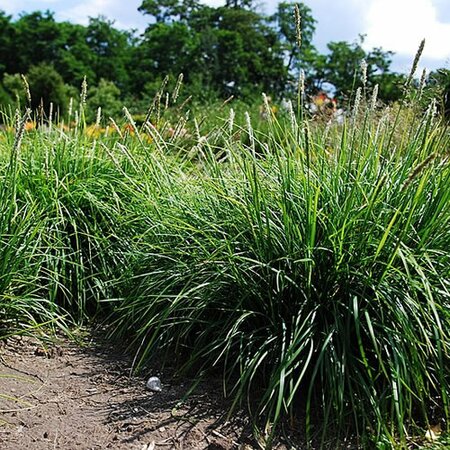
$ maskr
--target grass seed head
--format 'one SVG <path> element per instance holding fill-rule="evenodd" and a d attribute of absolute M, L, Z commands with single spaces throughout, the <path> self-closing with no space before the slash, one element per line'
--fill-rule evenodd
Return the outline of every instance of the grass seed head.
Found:
<path fill-rule="evenodd" d="M 176 85 L 172 94 L 172 99 L 173 103 L 176 103 L 177 99 L 178 99 L 179 93 L 183 80 L 183 73 L 180 73 L 178 77 Z"/>
<path fill-rule="evenodd" d="M 233 133 L 234 122 L 235 118 L 235 113 L 233 108 L 230 108 L 229 115 L 228 124 L 228 128 L 230 135 Z"/>
<path fill-rule="evenodd" d="M 427 72 L 425 68 L 424 67 L 420 80 L 418 90 L 418 98 L 420 99 L 422 95 L 424 87 L 426 86 L 426 78 Z"/>
<path fill-rule="evenodd" d="M 53 102 L 50 102 L 49 109 L 49 123 L 51 126 L 53 119 Z"/>
<path fill-rule="evenodd" d="M 427 120 L 433 121 L 437 114 L 437 103 L 435 98 L 433 98 L 430 103 L 427 109 L 425 117 L 427 118 Z"/>
<path fill-rule="evenodd" d="M 370 109 L 373 111 L 375 109 L 378 97 L 379 84 L 376 84 L 373 89 L 371 99 L 370 105 Z"/>
<path fill-rule="evenodd" d="M 165 105 L 164 107 L 166 111 L 169 107 L 170 100 L 170 96 L 168 92 L 166 92 L 165 99 Z"/>
<path fill-rule="evenodd" d="M 361 87 L 358 87 L 357 91 L 356 91 L 353 109 L 352 115 L 353 119 L 354 124 L 355 123 L 359 110 L 361 99 L 362 92 Z"/>
<path fill-rule="evenodd" d="M 360 66 L 361 70 L 361 80 L 364 87 L 366 86 L 367 82 L 367 71 L 368 67 L 367 63 L 365 59 L 362 59 L 361 62 Z"/>
<path fill-rule="evenodd" d="M 27 100 L 28 105 L 31 105 L 31 94 L 29 84 L 25 76 L 25 75 L 22 74 L 21 77 L 25 92 Z"/>
<path fill-rule="evenodd" d="M 101 114 L 102 110 L 100 105 L 97 110 L 96 118 L 95 127 L 100 127 L 101 118 Z"/>
<path fill-rule="evenodd" d="M 123 139 L 123 135 L 122 132 L 117 124 L 114 119 L 110 117 L 109 119 L 115 131 L 117 132 L 121 139 Z"/>
<path fill-rule="evenodd" d="M 234 99 L 234 95 L 229 96 L 225 101 L 224 100 L 220 107 L 221 110 L 223 107 Z"/>
<path fill-rule="evenodd" d="M 194 122 L 195 134 L 197 141 L 200 141 L 202 137 L 201 135 L 199 126 L 198 122 L 196 118 L 194 118 Z"/>
<path fill-rule="evenodd" d="M 26 127 L 26 124 L 29 118 L 31 110 L 27 109 L 21 118 L 19 111 L 17 109 L 16 112 L 15 117 L 16 129 L 13 147 L 13 152 L 14 154 L 19 151 Z"/>
<path fill-rule="evenodd" d="M 412 171 L 404 184 L 401 190 L 405 190 L 413 181 L 416 178 L 422 173 L 423 173 L 426 168 L 432 163 L 437 156 L 437 152 L 433 152 L 424 160 L 415 167 Z"/>
<path fill-rule="evenodd" d="M 305 91 L 305 73 L 303 69 L 300 70 L 299 83 L 299 90 L 301 95 L 304 95 Z"/>
<path fill-rule="evenodd" d="M 80 97 L 81 105 L 84 107 L 86 103 L 87 95 L 87 88 L 88 88 L 86 76 L 84 76 L 81 86 L 81 90 Z"/>
<path fill-rule="evenodd" d="M 73 98 L 71 97 L 69 101 L 68 113 L 69 123 L 72 115 L 73 109 Z"/>
<path fill-rule="evenodd" d="M 290 99 L 287 103 L 287 107 L 290 120 L 291 127 L 293 135 L 296 136 L 297 136 L 298 128 L 298 126 L 293 107 L 292 101 Z"/>
<path fill-rule="evenodd" d="M 178 108 L 179 111 L 182 111 L 185 107 L 192 99 L 193 96 L 191 95 L 189 95 L 181 104 Z"/>
<path fill-rule="evenodd" d="M 262 93 L 263 100 L 264 114 L 267 119 L 267 120 L 271 121 L 272 117 L 272 111 L 269 104 L 269 99 L 265 93 Z"/>
<path fill-rule="evenodd" d="M 405 84 L 405 88 L 409 86 L 415 73 L 417 69 L 418 64 L 424 49 L 425 43 L 425 39 L 423 39 L 420 43 L 417 51 L 414 58 L 410 73 L 409 74 L 407 80 Z"/>
<path fill-rule="evenodd" d="M 294 9 L 294 15 L 296 30 L 296 41 L 299 48 L 301 48 L 301 16 L 298 4 L 295 4 Z"/>
<path fill-rule="evenodd" d="M 139 140 L 139 132 L 137 128 L 136 123 L 133 118 L 131 114 L 127 108 L 125 107 L 123 107 L 123 111 L 126 118 L 130 125 L 133 132 L 137 137 Z"/>
<path fill-rule="evenodd" d="M 251 119 L 249 114 L 246 110 L 245 114 L 245 118 L 247 126 L 250 143 L 251 146 L 254 147 L 254 133 L 253 128 L 251 123 Z"/>

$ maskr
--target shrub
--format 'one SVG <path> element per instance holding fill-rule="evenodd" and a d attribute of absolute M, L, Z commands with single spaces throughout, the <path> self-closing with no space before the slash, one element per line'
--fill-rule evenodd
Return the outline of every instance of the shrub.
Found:
<path fill-rule="evenodd" d="M 26 77 L 30 86 L 31 96 L 31 108 L 34 110 L 38 110 L 42 105 L 43 109 L 43 112 L 48 116 L 50 112 L 50 104 L 53 103 L 53 115 L 57 112 L 61 115 L 64 113 L 68 100 L 64 83 L 62 78 L 52 65 L 42 63 L 38 65 L 31 67 Z"/>

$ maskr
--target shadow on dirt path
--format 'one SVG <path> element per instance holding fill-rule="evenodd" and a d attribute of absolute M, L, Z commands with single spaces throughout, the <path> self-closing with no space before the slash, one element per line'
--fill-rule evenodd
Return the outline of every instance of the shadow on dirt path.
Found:
<path fill-rule="evenodd" d="M 145 377 L 129 377 L 132 358 L 123 352 L 112 349 L 100 339 L 91 339 L 86 346 L 78 346 L 66 340 L 45 347 L 35 339 L 27 337 L 14 337 L 1 344 L 0 353 L 0 449 L 5 450 L 30 449 L 34 450 L 53 449 L 125 449 L 148 450 L 161 448 L 174 449 L 251 449 L 255 447 L 250 437 L 250 423 L 244 414 L 237 414 L 229 422 L 225 421 L 227 407 L 221 394 L 221 386 L 218 380 L 209 380 L 199 385 L 195 392 L 182 402 L 193 381 L 172 377 L 167 372 L 160 373 L 155 369 L 147 375 L 155 375 L 161 378 L 163 385 L 162 392 L 153 393 L 145 389 Z"/>

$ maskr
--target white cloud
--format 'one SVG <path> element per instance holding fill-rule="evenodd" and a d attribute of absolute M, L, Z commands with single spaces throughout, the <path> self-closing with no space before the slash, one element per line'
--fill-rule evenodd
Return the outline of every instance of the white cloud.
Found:
<path fill-rule="evenodd" d="M 7 0 L 0 0 L 0 10 L 4 10 L 9 14 L 14 14 L 19 13 L 25 11 L 29 12 L 39 10 L 51 9 L 55 7 L 57 3 L 61 3 L 61 0 L 13 0 L 15 1 Z"/>
<path fill-rule="evenodd" d="M 306 5 L 311 8 L 313 18 L 317 21 L 316 26 L 316 32 L 314 38 L 314 45 L 322 52 L 326 52 L 328 43 L 332 41 L 345 41 L 352 42 L 358 39 L 358 35 L 364 32 L 364 17 L 367 9 L 365 0 L 303 0 Z M 276 0 L 267 0 L 271 2 Z"/>
<path fill-rule="evenodd" d="M 225 2 L 225 0 L 201 0 L 201 2 L 209 6 L 213 7 L 217 7 L 224 6 Z M 261 6 L 265 7 L 266 5 L 264 4 Z M 264 3 L 269 3 L 267 2 L 266 2 Z M 270 0 L 269 1 L 270 3 Z"/>
<path fill-rule="evenodd" d="M 143 0 L 128 0 L 126 6 L 122 0 L 85 0 L 81 1 L 77 1 L 75 6 L 68 8 L 60 8 L 58 15 L 59 18 L 86 25 L 89 21 L 89 17 L 97 17 L 100 15 L 106 16 L 107 18 L 115 21 L 115 26 L 122 29 L 127 29 L 136 28 L 140 30 L 144 30 L 148 21 L 137 9 L 141 4 Z"/>
<path fill-rule="evenodd" d="M 55 19 L 61 21 L 69 21 L 86 25 L 89 21 L 89 17 L 96 17 L 103 15 L 110 19 L 115 21 L 115 26 L 122 29 L 129 29 L 136 28 L 140 30 L 144 30 L 149 20 L 136 10 L 141 5 L 142 0 L 108 0 L 5 0 L 0 0 L 0 10 L 4 10 L 7 14 L 11 14 L 15 16 L 22 12 L 30 13 L 38 10 L 42 11 L 49 10 L 55 13 Z"/>
<path fill-rule="evenodd" d="M 450 22 L 443 22 L 438 16 L 437 9 L 432 0 L 373 0 L 368 8 L 365 19 L 367 37 L 366 48 L 381 47 L 386 50 L 391 50 L 401 55 L 409 55 L 413 57 L 422 39 L 426 38 L 426 46 L 423 54 L 426 58 L 444 61 L 450 57 Z"/>
<path fill-rule="evenodd" d="M 77 5 L 71 8 L 65 9 L 60 10 L 59 16 L 64 18 L 64 19 L 83 24 L 87 24 L 89 17 L 96 17 L 100 15 L 109 16 L 108 12 L 111 10 L 111 6 L 115 6 L 117 2 L 114 0 L 89 0 L 87 1 L 79 2 Z"/>
<path fill-rule="evenodd" d="M 8 14 L 19 12 L 23 6 L 21 8 L 21 4 L 19 1 L 12 5 L 10 0 L 0 0 L 0 10 L 4 11 Z"/>

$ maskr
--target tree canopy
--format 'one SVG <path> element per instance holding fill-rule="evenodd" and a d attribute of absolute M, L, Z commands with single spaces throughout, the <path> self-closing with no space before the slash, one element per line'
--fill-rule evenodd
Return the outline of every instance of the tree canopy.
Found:
<path fill-rule="evenodd" d="M 294 89 L 300 72 L 304 71 L 308 93 L 313 94 L 328 88 L 340 99 L 350 97 L 355 88 L 354 81 L 362 59 L 367 63 L 367 87 L 378 84 L 381 100 L 392 101 L 400 97 L 404 76 L 391 70 L 391 52 L 378 48 L 368 51 L 363 48 L 363 36 L 353 42 L 330 42 L 326 53 L 320 53 L 313 44 L 316 22 L 309 7 L 301 3 L 296 4 L 301 14 L 302 42 L 300 49 L 297 44 L 294 11 L 295 3 L 280 2 L 275 13 L 269 17 L 260 13 L 251 0 L 230 0 L 222 7 L 206 6 L 198 0 L 143 0 L 138 10 L 148 18 L 148 25 L 142 36 L 133 31 L 116 29 L 113 22 L 102 16 L 90 19 L 86 26 L 64 22 L 57 22 L 50 11 L 26 13 L 15 19 L 0 10 L 0 101 L 14 100 L 17 95 L 13 74 L 23 74 L 32 78 L 46 69 L 59 93 L 54 96 L 63 109 L 62 92 L 70 92 L 70 86 L 78 88 L 86 75 L 90 86 L 102 86 L 95 94 L 98 102 L 98 92 L 106 92 L 105 86 L 115 86 L 123 99 L 142 99 L 154 92 L 158 83 L 168 75 L 174 80 L 183 72 L 186 91 L 201 98 L 223 98 L 232 95 L 247 99 L 264 92 L 280 99 Z M 47 92 L 41 82 L 42 91 L 34 94 L 40 100 Z M 66 85 L 65 91 L 60 86 L 61 82 Z"/>

